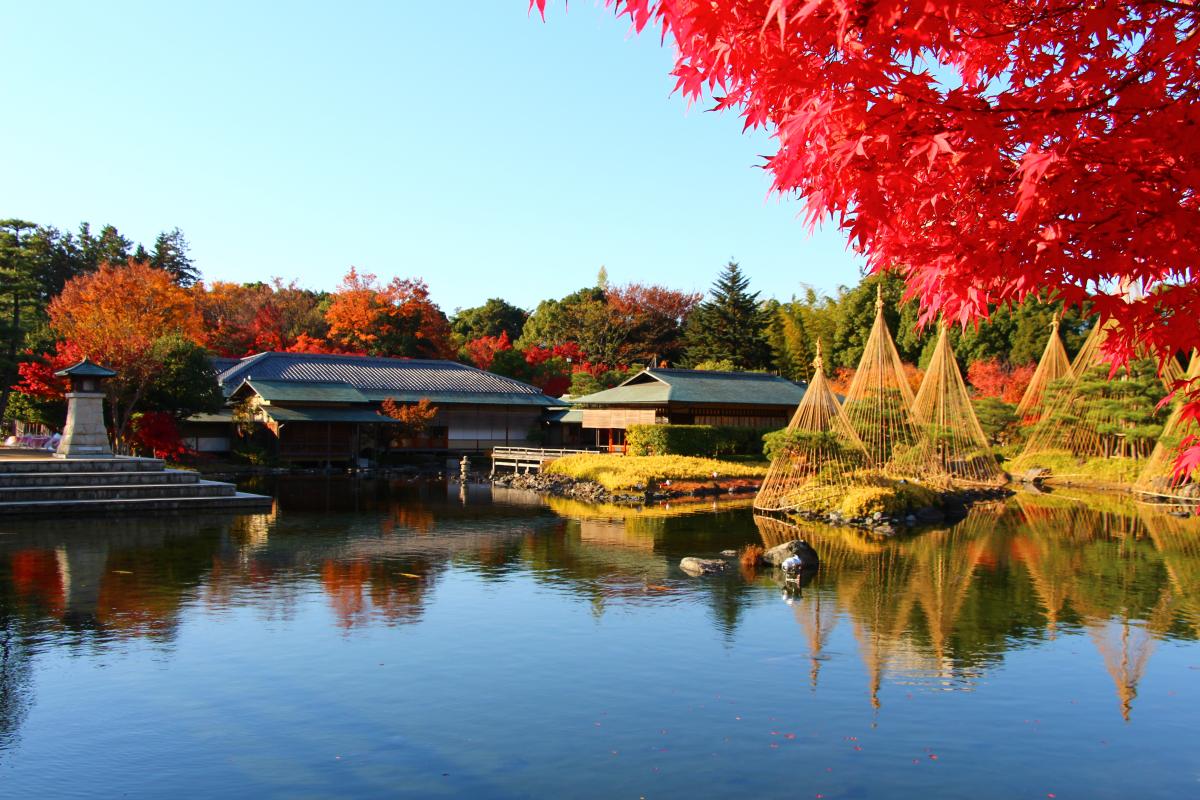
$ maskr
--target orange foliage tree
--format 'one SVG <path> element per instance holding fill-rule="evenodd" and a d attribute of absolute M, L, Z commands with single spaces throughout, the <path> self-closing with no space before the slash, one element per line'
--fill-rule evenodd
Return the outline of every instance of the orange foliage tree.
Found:
<path fill-rule="evenodd" d="M 215 281 L 211 286 L 198 285 L 193 289 L 203 321 L 203 345 L 220 355 L 230 357 L 241 357 L 254 352 L 272 351 L 340 352 L 341 348 L 327 344 L 325 338 L 328 326 L 321 309 L 321 295 L 298 287 L 294 282 L 286 284 L 276 277 L 271 283 L 239 284 Z"/>
<path fill-rule="evenodd" d="M 344 347 L 363 351 L 371 355 L 428 358 L 452 358 L 454 354 L 449 323 L 440 308 L 430 300 L 427 285 L 421 280 L 396 278 L 382 286 L 374 274 L 360 274 L 352 267 L 335 294 L 326 314 L 330 340 Z"/>
<path fill-rule="evenodd" d="M 156 347 L 170 337 L 184 337 L 198 343 L 202 338 L 202 322 L 192 295 L 173 281 L 169 273 L 132 260 L 124 265 L 104 264 L 96 272 L 74 278 L 66 283 L 61 294 L 50 303 L 48 310 L 51 327 L 66 342 L 66 347 L 116 371 L 117 377 L 107 382 L 108 398 L 118 441 L 124 441 L 136 406 L 163 368 Z"/>
<path fill-rule="evenodd" d="M 438 412 L 438 408 L 432 405 L 428 398 L 423 398 L 414 404 L 407 404 L 397 403 L 393 398 L 386 398 L 381 405 L 382 414 L 398 421 L 401 436 L 420 436 L 434 420 Z"/>
<path fill-rule="evenodd" d="M 975 396 L 997 398 L 1007 403 L 1019 403 L 1036 369 L 1036 365 L 1030 364 L 1015 367 L 997 359 L 982 359 L 969 364 L 967 372 L 967 380 L 975 391 Z"/>

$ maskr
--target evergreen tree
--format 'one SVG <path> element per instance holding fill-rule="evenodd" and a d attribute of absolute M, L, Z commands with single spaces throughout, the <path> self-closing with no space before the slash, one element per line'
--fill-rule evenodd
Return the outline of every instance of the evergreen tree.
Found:
<path fill-rule="evenodd" d="M 768 319 L 758 301 L 758 292 L 748 292 L 749 280 L 743 274 L 737 262 L 729 261 L 711 290 L 712 299 L 699 305 L 689 319 L 685 337 L 687 360 L 690 364 L 715 361 L 730 361 L 738 370 L 760 370 L 769 368 L 772 362 L 771 348 L 767 340 Z"/>
<path fill-rule="evenodd" d="M 497 337 L 506 332 L 512 342 L 520 338 L 529 314 L 525 311 L 499 298 L 490 298 L 482 306 L 457 310 L 451 322 L 452 331 L 464 341 L 474 340 L 484 336 Z"/>
<path fill-rule="evenodd" d="M 34 223 L 18 219 L 0 220 L 0 321 L 0 336 L 3 340 L 0 350 L 0 418 L 5 414 L 12 387 L 18 379 L 17 367 L 18 355 L 24 344 L 27 332 L 41 308 L 38 298 L 37 262 L 34 238 L 36 227 Z"/>
<path fill-rule="evenodd" d="M 153 267 L 167 271 L 179 286 L 190 287 L 200 280 L 200 273 L 188 255 L 189 246 L 181 230 L 176 227 L 172 231 L 160 233 L 156 239 L 153 250 L 149 257 L 149 262 Z M 143 251 L 139 245 L 139 251 Z"/>

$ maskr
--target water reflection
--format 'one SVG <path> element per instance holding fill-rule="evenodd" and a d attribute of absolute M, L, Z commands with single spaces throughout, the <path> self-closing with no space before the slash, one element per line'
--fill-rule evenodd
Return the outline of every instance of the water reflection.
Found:
<path fill-rule="evenodd" d="M 895 541 L 881 541 L 849 529 L 834 529 L 814 524 L 796 525 L 761 516 L 754 518 L 767 547 L 795 538 L 806 538 L 823 556 L 822 566 L 815 590 L 797 612 L 808 637 L 815 685 L 823 643 L 842 616 L 849 619 L 870 677 L 869 696 L 877 708 L 884 675 L 891 672 L 898 681 L 967 689 L 1009 650 L 1041 638 L 1054 641 L 1060 631 L 1087 632 L 1114 683 L 1122 717 L 1129 720 L 1139 684 L 1157 642 L 1168 638 L 1195 639 L 1200 632 L 1200 519 L 1182 519 L 1162 509 L 1104 495 L 1076 496 L 1022 494 L 1007 502 L 978 506 L 958 525 Z"/>
<path fill-rule="evenodd" d="M 1110 496 L 1019 495 L 1008 502 L 977 506 L 960 524 L 895 540 L 875 540 L 855 531 L 756 516 L 742 503 L 704 503 L 682 508 L 637 510 L 542 499 L 525 493 L 457 484 L 313 479 L 278 481 L 274 510 L 260 515 L 9 524 L 0 537 L 0 753 L 10 746 L 34 702 L 31 675 L 40 656 L 64 652 L 78 656 L 148 644 L 168 653 L 185 623 L 216 623 L 245 610 L 260 622 L 288 623 L 317 607 L 343 642 L 385 628 L 410 629 L 428 626 L 431 608 L 448 608 L 441 625 L 470 618 L 451 602 L 465 582 L 515 594 L 526 604 L 583 603 L 597 621 L 615 613 L 664 625 L 656 615 L 698 609 L 729 651 L 747 645 L 740 632 L 752 615 L 760 628 L 787 600 L 791 630 L 800 633 L 802 673 L 811 692 L 820 693 L 829 670 L 848 670 L 831 646 L 843 632 L 865 676 L 857 697 L 879 713 L 892 685 L 903 691 L 972 691 L 1014 651 L 1031 651 L 1067 636 L 1087 642 L 1113 679 L 1117 714 L 1129 721 L 1135 712 L 1139 687 L 1161 642 L 1194 642 L 1200 635 L 1200 522 Z M 683 555 L 710 555 L 753 542 L 771 546 L 793 538 L 806 538 L 822 556 L 822 567 L 807 585 L 788 591 L 772 571 L 741 571 L 724 578 L 695 580 L 676 568 Z M 554 648 L 560 630 L 529 646 Z"/>

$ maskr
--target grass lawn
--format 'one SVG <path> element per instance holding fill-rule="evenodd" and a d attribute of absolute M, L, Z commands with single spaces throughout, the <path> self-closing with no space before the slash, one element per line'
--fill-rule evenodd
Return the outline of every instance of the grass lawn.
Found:
<path fill-rule="evenodd" d="M 546 472 L 598 483 L 611 491 L 626 490 L 645 486 L 648 480 L 703 481 L 716 479 L 761 478 L 765 476 L 769 465 L 765 462 L 751 463 L 738 463 L 707 458 L 679 456 L 619 456 L 603 454 L 579 454 L 556 459 L 545 466 Z"/>

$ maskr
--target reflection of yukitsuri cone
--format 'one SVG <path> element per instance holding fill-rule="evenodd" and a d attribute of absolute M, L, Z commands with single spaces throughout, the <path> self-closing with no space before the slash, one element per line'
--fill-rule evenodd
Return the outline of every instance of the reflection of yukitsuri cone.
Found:
<path fill-rule="evenodd" d="M 931 360 L 913 404 L 913 417 L 920 427 L 921 437 L 916 446 L 902 453 L 897 449 L 892 462 L 897 471 L 924 477 L 934 483 L 950 480 L 965 484 L 999 485 L 1007 480 L 999 467 L 988 440 L 979 423 L 949 341 L 947 326 L 943 321 Z"/>
<path fill-rule="evenodd" d="M 757 509 L 775 511 L 802 509 L 821 509 L 843 497 L 850 486 L 854 485 L 854 475 L 872 466 L 871 459 L 825 379 L 820 341 L 818 339 L 813 377 L 787 429 L 791 440 L 788 447 L 774 459 L 753 504 Z"/>
<path fill-rule="evenodd" d="M 1046 614 L 1048 636 L 1051 640 L 1056 639 L 1059 619 L 1066 605 L 1066 600 L 1073 590 L 1072 577 L 1079 567 L 1076 549 L 1053 536 L 1027 531 L 1013 540 L 1013 548 L 1029 573 L 1033 586 Z"/>
<path fill-rule="evenodd" d="M 1059 315 L 1055 313 L 1052 321 L 1050 337 L 1035 371 L 1015 412 L 1019 419 L 1032 423 L 1041 417 L 1046 397 L 1047 386 L 1054 381 L 1071 377 L 1071 366 L 1059 333 Z"/>
<path fill-rule="evenodd" d="M 1179 444 L 1190 435 L 1200 434 L 1200 429 L 1194 421 L 1182 417 L 1183 405 L 1182 399 L 1177 395 L 1172 410 L 1161 435 L 1135 485 L 1135 490 L 1140 494 L 1165 498 L 1200 502 L 1200 493 L 1196 493 L 1196 482 L 1192 479 L 1174 475 L 1174 462 Z M 1200 351 L 1193 351 L 1186 375 L 1189 380 L 1200 380 Z"/>
<path fill-rule="evenodd" d="M 976 534 L 988 535 L 979 525 L 981 520 L 986 523 L 993 523 L 996 517 L 991 514 L 975 514 L 974 526 L 971 519 L 965 520 L 953 529 L 927 533 L 914 540 L 907 549 L 916 564 L 910 584 L 926 619 L 935 655 L 940 668 L 945 666 L 946 644 L 955 626 L 972 581 L 983 547 Z"/>
<path fill-rule="evenodd" d="M 1133 702 L 1137 695 L 1137 688 L 1157 643 L 1158 635 L 1169 627 L 1172 614 L 1169 594 L 1164 594 L 1144 625 L 1132 625 L 1127 615 L 1120 620 L 1100 620 L 1088 625 L 1089 633 L 1102 656 L 1107 670 L 1114 682 L 1120 702 L 1121 716 L 1126 721 L 1130 720 Z"/>
<path fill-rule="evenodd" d="M 894 449 L 911 447 L 919 438 L 912 418 L 913 394 L 904 374 L 903 366 L 884 318 L 881 286 L 877 292 L 876 315 L 861 359 L 846 395 L 844 406 L 846 415 L 874 463 L 885 466 L 891 460 Z"/>
<path fill-rule="evenodd" d="M 1200 636 L 1200 518 L 1195 517 L 1184 519 L 1167 514 L 1151 505 L 1141 504 L 1138 509 L 1149 536 L 1160 554 L 1176 604 L 1197 635 Z"/>
<path fill-rule="evenodd" d="M 810 656 L 810 685 L 814 691 L 817 687 L 823 650 L 838 620 L 836 604 L 822 597 L 822 591 L 813 591 L 805 595 L 799 604 L 793 607 L 793 613 L 805 632 Z"/>
<path fill-rule="evenodd" d="M 859 581 L 844 596 L 839 582 L 839 599 L 853 620 L 854 633 L 869 674 L 871 704 L 876 709 L 880 708 L 879 692 L 886 667 L 908 625 L 913 605 L 912 595 L 908 589 L 911 585 L 912 562 L 895 548 L 887 548 L 876 557 L 869 559 Z"/>

